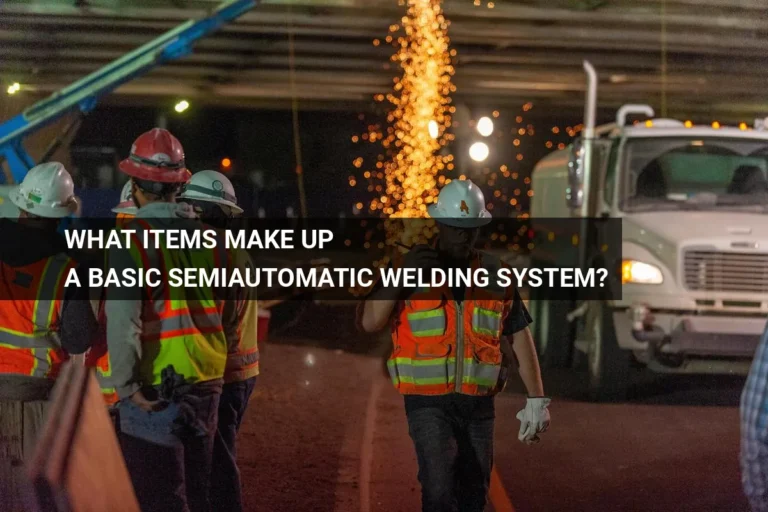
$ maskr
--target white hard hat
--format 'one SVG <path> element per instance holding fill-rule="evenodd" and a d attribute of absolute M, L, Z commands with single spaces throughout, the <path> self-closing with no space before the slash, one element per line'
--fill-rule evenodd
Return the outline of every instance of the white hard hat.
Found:
<path fill-rule="evenodd" d="M 244 210 L 238 206 L 233 185 L 229 179 L 224 175 L 218 172 L 211 170 L 204 170 L 194 174 L 184 186 L 182 192 L 177 198 L 184 199 L 195 200 L 214 203 L 226 206 L 232 209 L 233 214 L 240 214 Z"/>
<path fill-rule="evenodd" d="M 440 223 L 455 227 L 464 228 L 480 227 L 489 223 L 492 219 L 491 215 L 485 207 L 485 200 L 482 192 L 471 180 L 453 180 L 441 189 L 436 203 L 428 206 L 428 214 Z"/>
<path fill-rule="evenodd" d="M 74 193 L 74 187 L 72 177 L 60 162 L 47 162 L 34 167 L 29 171 L 20 185 L 10 195 L 11 201 L 20 209 L 34 215 L 50 218 L 63 218 L 75 213 L 78 205 Z"/>
<path fill-rule="evenodd" d="M 132 181 L 128 180 L 121 191 L 120 202 L 116 207 L 111 210 L 113 213 L 135 215 L 137 214 L 138 208 L 133 201 L 132 194 Z"/>
<path fill-rule="evenodd" d="M 10 197 L 15 190 L 17 185 L 0 185 L 0 218 L 4 218 L 17 219 L 19 216 L 19 209 L 11 202 Z"/>

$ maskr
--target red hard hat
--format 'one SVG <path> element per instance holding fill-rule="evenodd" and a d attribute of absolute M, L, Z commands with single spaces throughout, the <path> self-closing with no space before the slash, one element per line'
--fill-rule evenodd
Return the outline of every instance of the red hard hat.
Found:
<path fill-rule="evenodd" d="M 129 157 L 119 163 L 119 167 L 121 171 L 132 177 L 153 182 L 168 183 L 186 183 L 191 173 L 185 168 L 184 151 L 180 141 L 165 129 L 155 128 L 137 137 L 132 146 Z"/>

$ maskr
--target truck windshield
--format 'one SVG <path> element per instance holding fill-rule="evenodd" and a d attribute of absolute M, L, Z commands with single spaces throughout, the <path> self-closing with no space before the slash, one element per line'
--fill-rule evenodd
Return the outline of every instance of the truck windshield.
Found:
<path fill-rule="evenodd" d="M 768 211 L 768 140 L 734 139 L 710 137 L 698 138 L 674 138 L 632 138 L 627 140 L 624 151 L 620 208 L 626 211 L 642 211 L 664 209 L 723 209 Z"/>

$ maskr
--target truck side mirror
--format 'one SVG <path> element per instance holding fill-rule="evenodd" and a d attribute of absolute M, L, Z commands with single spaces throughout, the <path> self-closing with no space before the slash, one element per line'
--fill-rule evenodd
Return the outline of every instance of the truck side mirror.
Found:
<path fill-rule="evenodd" d="M 583 140 L 579 138 L 574 140 L 571 146 L 568 165 L 568 187 L 566 191 L 566 201 L 568 206 L 572 209 L 576 209 L 581 207 L 583 202 L 584 163 L 584 153 L 585 155 Z"/>

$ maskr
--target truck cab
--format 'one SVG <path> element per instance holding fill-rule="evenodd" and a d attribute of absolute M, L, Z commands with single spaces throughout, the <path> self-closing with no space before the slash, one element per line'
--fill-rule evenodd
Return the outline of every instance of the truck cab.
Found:
<path fill-rule="evenodd" d="M 551 154 L 538 163 L 532 175 L 532 187 L 535 192 L 530 213 L 532 219 L 548 217 L 616 218 L 622 222 L 621 298 L 590 301 L 551 301 L 532 295 L 532 307 L 537 316 L 536 338 L 543 364 L 561 367 L 586 358 L 590 395 L 596 399 L 622 397 L 626 391 L 630 367 L 634 362 L 661 373 L 697 373 L 746 374 L 768 318 L 768 133 L 760 120 L 753 126 L 697 126 L 688 121 L 654 118 L 650 106 L 631 105 L 620 108 L 614 123 L 589 130 L 568 148 Z M 626 119 L 635 113 L 646 118 L 630 124 Z"/>

